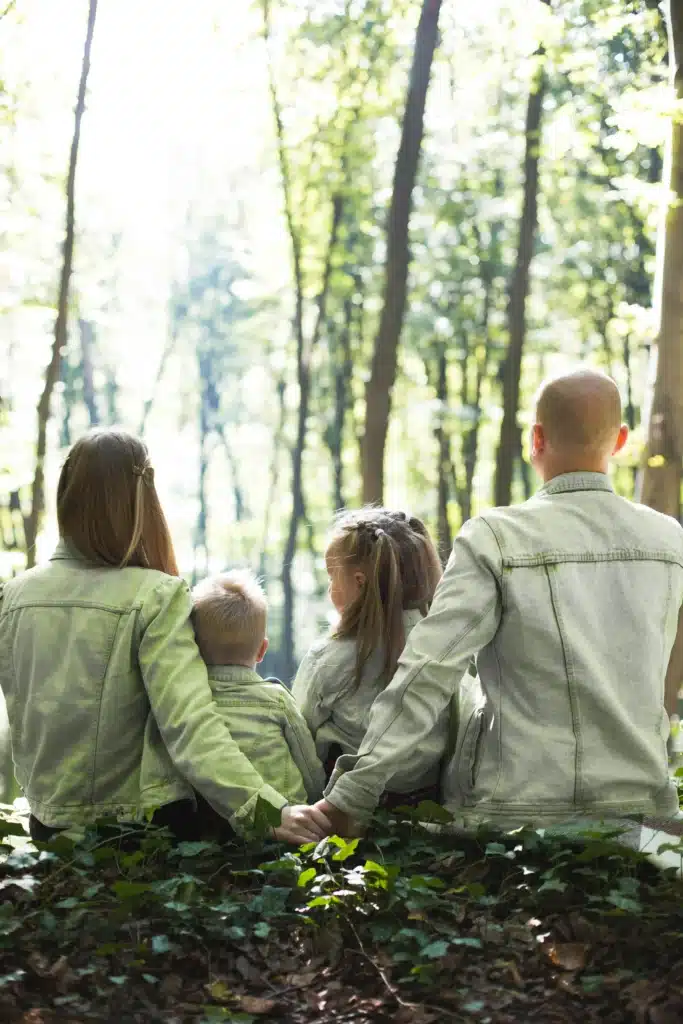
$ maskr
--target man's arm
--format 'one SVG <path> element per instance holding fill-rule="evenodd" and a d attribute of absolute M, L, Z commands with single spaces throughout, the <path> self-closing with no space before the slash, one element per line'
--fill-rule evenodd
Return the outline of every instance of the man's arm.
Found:
<path fill-rule="evenodd" d="M 367 819 L 377 806 L 387 781 L 398 769 L 418 776 L 425 766 L 421 763 L 423 742 L 452 698 L 472 656 L 491 641 L 497 630 L 502 610 L 501 597 L 502 561 L 495 535 L 483 518 L 468 521 L 460 532 L 428 616 L 414 627 L 392 681 L 373 704 L 368 730 L 357 755 L 341 757 L 326 790 L 325 801 L 319 806 L 323 810 L 330 806 L 355 820 Z"/>

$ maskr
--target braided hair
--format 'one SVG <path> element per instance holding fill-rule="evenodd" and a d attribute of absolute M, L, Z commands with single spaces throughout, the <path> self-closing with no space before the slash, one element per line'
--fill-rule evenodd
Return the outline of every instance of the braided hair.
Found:
<path fill-rule="evenodd" d="M 342 612 L 341 620 L 334 634 L 335 638 L 354 638 L 356 643 L 355 687 L 359 685 L 364 667 L 373 652 L 380 647 L 384 653 L 383 676 L 387 683 L 394 673 L 406 640 L 403 619 L 404 610 L 419 609 L 424 616 L 428 611 L 442 573 L 441 561 L 423 521 L 404 512 L 369 506 L 356 511 L 343 511 L 337 516 L 327 553 L 343 570 L 362 573 L 364 580 L 360 593 Z"/>

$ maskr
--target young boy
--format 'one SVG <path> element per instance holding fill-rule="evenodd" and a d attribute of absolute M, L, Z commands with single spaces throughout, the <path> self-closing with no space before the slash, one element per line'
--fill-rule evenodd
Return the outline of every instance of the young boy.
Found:
<path fill-rule="evenodd" d="M 284 684 L 262 680 L 255 670 L 265 655 L 268 645 L 266 634 L 267 604 L 263 591 L 255 577 L 247 571 L 233 571 L 205 579 L 193 589 L 193 621 L 198 646 L 206 663 L 215 703 L 224 716 L 232 737 L 264 779 L 293 804 L 303 804 L 320 798 L 324 783 L 324 775 L 309 728 Z"/>

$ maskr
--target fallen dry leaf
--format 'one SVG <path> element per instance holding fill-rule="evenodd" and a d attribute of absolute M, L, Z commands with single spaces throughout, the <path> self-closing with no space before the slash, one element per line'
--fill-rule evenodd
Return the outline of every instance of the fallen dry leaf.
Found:
<path fill-rule="evenodd" d="M 303 972 L 301 973 L 294 973 L 285 977 L 285 979 L 288 985 L 298 988 L 304 988 L 310 986 L 315 981 L 318 976 L 318 972 Z"/>
<path fill-rule="evenodd" d="M 241 996 L 240 1002 L 243 1009 L 248 1013 L 259 1015 L 270 1013 L 276 1006 L 276 1001 L 273 999 L 259 997 L 245 996 Z"/>
<path fill-rule="evenodd" d="M 587 948 L 585 944 L 581 943 L 562 943 L 551 946 L 548 950 L 548 955 L 553 964 L 569 972 L 580 970 L 585 968 Z"/>

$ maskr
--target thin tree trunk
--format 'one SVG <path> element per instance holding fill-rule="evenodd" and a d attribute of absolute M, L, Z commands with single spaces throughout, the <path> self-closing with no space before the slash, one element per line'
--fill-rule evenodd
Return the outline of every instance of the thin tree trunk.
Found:
<path fill-rule="evenodd" d="M 95 392 L 93 372 L 93 350 L 95 338 L 95 329 L 92 322 L 79 318 L 79 329 L 81 344 L 81 361 L 83 396 L 84 403 L 88 412 L 89 424 L 91 428 L 99 425 L 100 420 L 98 412 Z"/>
<path fill-rule="evenodd" d="M 333 364 L 334 392 L 333 421 L 328 432 L 328 441 L 333 467 L 333 502 L 335 512 L 345 507 L 343 457 L 346 414 L 351 403 L 349 393 L 353 369 L 353 363 L 351 343 L 351 335 L 353 320 L 353 301 L 348 295 L 344 300 L 343 307 L 344 320 L 335 344 L 330 345 Z"/>
<path fill-rule="evenodd" d="M 336 195 L 332 202 L 332 214 L 329 238 L 321 287 L 317 302 L 318 310 L 315 325 L 309 342 L 303 337 L 303 325 L 297 350 L 297 377 L 299 392 L 299 401 L 295 442 L 291 452 L 292 470 L 292 507 L 287 537 L 283 554 L 282 580 L 283 592 L 283 654 L 289 675 L 293 676 L 295 668 L 294 629 L 294 588 L 292 576 L 293 563 L 296 552 L 299 526 L 306 516 L 302 474 L 311 386 L 311 359 L 318 343 L 325 314 L 331 268 L 332 257 L 336 244 L 342 209 L 342 198 Z"/>
<path fill-rule="evenodd" d="M 655 303 L 658 315 L 658 335 L 655 353 L 656 371 L 653 396 L 647 420 L 647 441 L 645 463 L 639 481 L 639 500 L 661 512 L 680 519 L 683 448 L 683 286 L 680 281 L 683 262 L 683 124 L 678 117 L 673 117 L 667 148 L 663 174 L 670 198 L 658 240 Z M 683 1 L 669 0 L 666 9 L 667 30 L 669 46 L 669 73 L 677 105 L 683 102 Z M 671 656 L 665 681 L 665 703 L 669 715 L 677 711 L 679 689 L 683 683 L 683 615 L 679 619 L 678 633 Z"/>
<path fill-rule="evenodd" d="M 658 510 L 678 518 L 680 514 L 683 447 L 683 289 L 681 282 L 681 268 L 683 264 L 683 123 L 674 117 L 666 155 L 664 178 L 670 197 L 664 227 L 659 239 L 657 278 L 655 293 L 659 324 L 656 352 L 656 375 L 651 408 L 648 420 L 646 460 L 640 483 L 640 500 Z M 670 77 L 679 105 L 683 100 L 683 2 L 671 0 L 667 6 Z"/>
<path fill-rule="evenodd" d="M 444 563 L 449 559 L 453 541 L 448 512 L 450 489 L 449 485 L 451 460 L 450 451 L 450 441 L 445 425 L 445 416 L 448 406 L 448 366 L 445 346 L 441 346 L 437 356 L 436 395 L 440 405 L 440 413 L 434 433 L 437 446 L 437 540 L 439 553 Z"/>
<path fill-rule="evenodd" d="M 159 386 L 163 378 L 168 362 L 174 350 L 178 340 L 178 330 L 175 324 L 164 346 L 150 394 L 144 402 L 138 432 L 140 438 L 144 437 L 148 421 Z"/>
<path fill-rule="evenodd" d="M 259 572 L 262 577 L 266 576 L 268 546 L 272 511 L 275 505 L 279 476 L 279 468 L 280 454 L 283 444 L 286 417 L 285 394 L 285 381 L 281 377 L 276 384 L 279 414 L 273 440 L 272 452 L 268 477 L 269 481 L 265 506 L 259 562 Z"/>
<path fill-rule="evenodd" d="M 61 359 L 60 376 L 63 385 L 62 396 L 62 417 L 59 443 L 61 448 L 69 448 L 72 442 L 71 425 L 71 416 L 76 399 L 75 376 L 75 371 L 71 364 L 70 359 Z"/>
<path fill-rule="evenodd" d="M 111 425 L 118 423 L 118 394 L 119 388 L 115 371 L 110 365 L 105 370 L 106 375 L 105 392 L 106 397 L 107 419 L 108 424 Z"/>
<path fill-rule="evenodd" d="M 47 426 L 50 414 L 51 399 L 55 384 L 59 378 L 60 360 L 67 343 L 69 288 L 72 271 L 75 228 L 75 183 L 82 119 L 85 108 L 86 92 L 98 0 L 89 0 L 89 10 L 81 73 L 77 98 L 66 188 L 66 207 L 65 235 L 54 336 L 51 358 L 46 371 L 43 389 L 37 408 L 37 434 L 35 468 L 32 488 L 31 507 L 27 520 L 27 568 L 35 564 L 36 552 L 35 547 L 45 508 L 44 479 L 47 441 Z"/>
<path fill-rule="evenodd" d="M 209 569 L 209 559 L 207 535 L 208 531 L 208 507 L 206 483 L 208 468 L 208 441 L 210 432 L 206 398 L 203 392 L 200 399 L 199 422 L 199 448 L 198 501 L 199 505 L 193 547 L 193 574 L 192 581 L 194 585 L 200 577 L 200 554 L 202 558 L 203 570 L 202 576 L 208 575 Z"/>
<path fill-rule="evenodd" d="M 239 468 L 235 453 L 229 441 L 224 423 L 215 424 L 215 429 L 223 445 L 230 470 L 233 486 L 233 493 L 235 505 L 235 519 L 237 523 L 243 522 L 246 517 L 246 505 L 243 491 L 240 480 Z"/>
<path fill-rule="evenodd" d="M 526 114 L 523 207 L 520 221 L 517 257 L 511 283 L 508 308 L 509 342 L 503 370 L 503 416 L 497 453 L 495 481 L 495 505 L 509 505 L 511 500 L 514 466 L 521 453 L 521 431 L 517 422 L 522 360 L 526 329 L 526 306 L 530 280 L 530 269 L 537 226 L 539 178 L 539 157 L 543 102 L 547 84 L 545 65 L 545 50 L 541 45 L 536 54 L 539 65 L 532 81 Z M 550 0 L 541 0 L 548 5 Z"/>
<path fill-rule="evenodd" d="M 400 143 L 396 161 L 387 229 L 387 246 L 382 313 L 373 353 L 370 378 L 366 386 L 365 428 L 362 449 L 362 486 L 364 502 L 382 502 L 384 489 L 384 461 L 391 406 L 391 396 L 396 377 L 398 348 L 406 304 L 408 275 L 410 259 L 409 228 L 413 192 L 417 174 L 424 127 L 424 114 L 434 52 L 437 44 L 441 0 L 424 0 L 417 30 Z"/>

